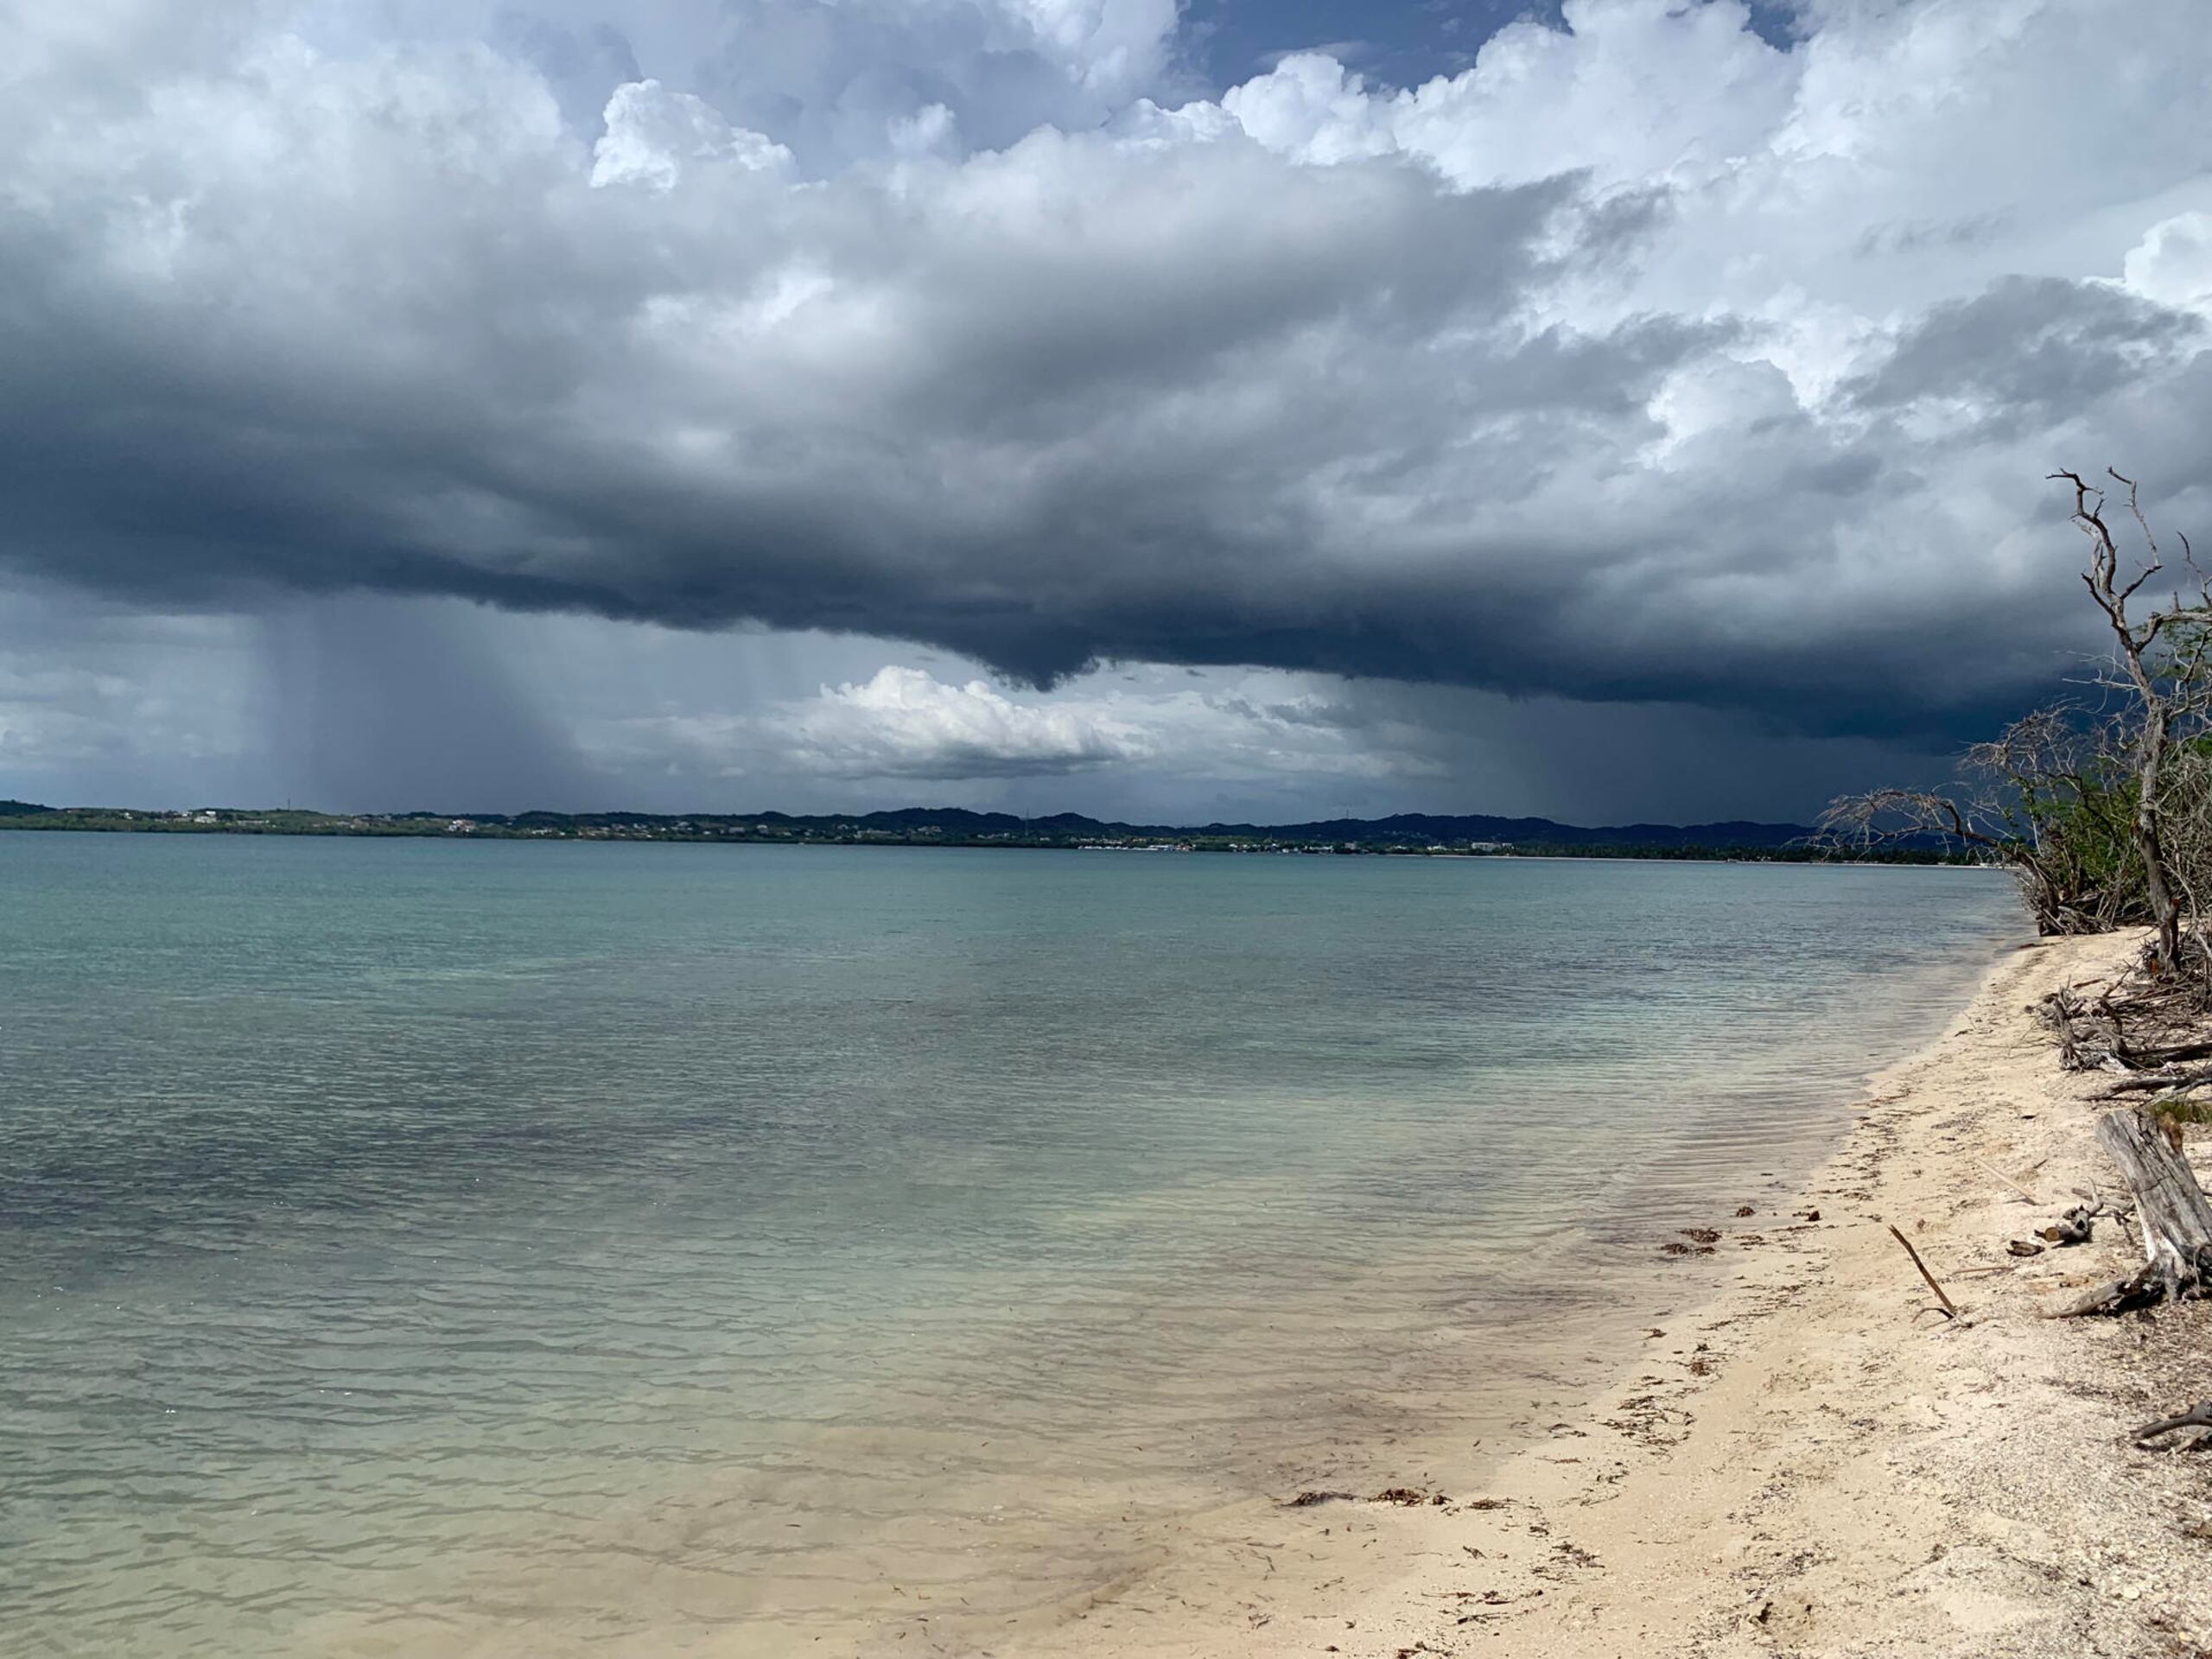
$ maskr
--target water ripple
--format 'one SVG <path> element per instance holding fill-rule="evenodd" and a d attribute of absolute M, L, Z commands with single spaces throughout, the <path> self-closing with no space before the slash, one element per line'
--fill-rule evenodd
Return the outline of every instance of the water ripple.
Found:
<path fill-rule="evenodd" d="M 1811 1157 L 1869 1067 L 1930 1033 L 2013 920 L 2001 885 L 1976 873 L 1364 860 L 1099 860 L 1039 855 L 0 836 L 0 1620 L 16 1652 L 67 1656 L 668 1655 L 715 1641 L 761 1655 L 858 1635 L 924 1593 L 998 1620 L 1126 1568 L 1175 1516 L 1276 1485 L 1377 1437 L 1482 1414 L 1592 1351 L 1611 1312 L 1605 1292 L 1531 1275 L 1567 1236 L 1624 1275 L 1649 1264 L 1651 1236 Z"/>

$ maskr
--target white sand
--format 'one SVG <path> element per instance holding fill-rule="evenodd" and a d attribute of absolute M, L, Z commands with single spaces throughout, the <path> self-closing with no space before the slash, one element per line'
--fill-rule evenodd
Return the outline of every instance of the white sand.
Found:
<path fill-rule="evenodd" d="M 2132 1427 L 2212 1393 L 2212 1317 L 2199 1305 L 2143 1319 L 2050 1322 L 2036 1317 L 2037 1300 L 2130 1260 L 2132 1241 L 2107 1224 L 2094 1245 L 2018 1262 L 2003 1246 L 2064 1209 L 2068 1187 L 2112 1179 L 2090 1141 L 2102 1078 L 2065 1075 L 2025 1007 L 2053 985 L 2107 972 L 2133 945 L 2110 938 L 2034 946 L 2002 960 L 1948 1036 L 1880 1079 L 1857 1131 L 1796 1205 L 1744 1219 L 1716 1216 L 1718 1256 L 1739 1268 L 1716 1301 L 1662 1321 L 1628 1375 L 1503 1465 L 1427 1447 L 1407 1479 L 1450 1495 L 1443 1507 L 1340 1501 L 1299 1509 L 1252 1505 L 1199 1518 L 1157 1567 L 996 1646 L 947 1648 L 924 1625 L 885 1634 L 879 1651 L 1241 1658 L 1333 1652 L 1368 1659 L 1416 1654 L 1591 1656 L 2179 1654 L 2212 1642 L 2212 1546 L 2184 1529 L 2207 1522 L 2212 1459 L 2132 1448 Z M 1910 1234 L 1967 1316 L 1947 1324 L 1883 1223 Z M 2031 1205 L 1992 1169 L 2035 1190 Z"/>

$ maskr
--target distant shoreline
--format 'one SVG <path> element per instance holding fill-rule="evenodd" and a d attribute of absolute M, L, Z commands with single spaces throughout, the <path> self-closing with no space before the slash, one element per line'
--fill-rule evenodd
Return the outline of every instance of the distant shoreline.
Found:
<path fill-rule="evenodd" d="M 1978 866 L 1982 861 L 1942 846 L 1846 847 L 1820 841 L 1814 830 L 1796 825 L 1631 826 L 1617 830 L 1585 830 L 1541 820 L 1459 819 L 1409 815 L 1378 820 L 1339 820 L 1299 825 L 1137 826 L 1059 816 L 1034 821 L 956 810 L 799 817 L 778 813 L 663 815 L 638 813 L 492 815 L 334 814 L 295 810 L 208 808 L 183 810 L 52 807 L 0 801 L 0 830 L 105 834 L 214 835 L 410 839 L 682 842 L 694 844 L 885 846 L 1243 855 L 1550 858 L 1690 861 Z M 1452 830 L 1526 825 L 1537 832 L 1521 836 L 1451 834 Z M 1749 832 L 1745 840 L 1695 838 L 1708 830 Z"/>

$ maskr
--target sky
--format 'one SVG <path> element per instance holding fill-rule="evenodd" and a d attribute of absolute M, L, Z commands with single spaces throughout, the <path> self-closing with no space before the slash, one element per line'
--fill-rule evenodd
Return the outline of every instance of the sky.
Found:
<path fill-rule="evenodd" d="M 926 803 L 1194 822 L 1421 810 L 1540 813 L 1580 822 L 1808 817 L 1835 791 L 1939 776 L 1960 747 L 2077 677 L 2098 644 L 2054 467 L 2131 471 L 2157 524 L 2212 538 L 2212 39 L 2196 1 L 2012 0 L 1575 0 L 1527 10 L 1478 0 L 200 0 L 0 1 L 0 798 L 138 805 L 289 802 L 333 810 L 837 810 Z"/>

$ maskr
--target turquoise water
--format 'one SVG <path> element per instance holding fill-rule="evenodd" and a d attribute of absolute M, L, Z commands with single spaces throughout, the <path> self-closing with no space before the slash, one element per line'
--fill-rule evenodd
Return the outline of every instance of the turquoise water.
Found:
<path fill-rule="evenodd" d="M 1648 1260 L 1656 1229 L 1803 1167 L 1831 1138 L 1865 1073 L 1934 1034 L 2019 921 L 2006 883 L 1982 872 L 1623 863 L 16 835 L 0 842 L 0 1624 L 9 1653 L 168 1656 L 849 1651 L 916 1589 L 1006 1618 L 1128 1568 L 1170 1516 L 1279 1487 L 1376 1433 L 1418 1433 L 1554 1361 L 1535 1307 L 1572 1311 L 1602 1293 L 1545 1282 L 1546 1243 Z"/>

